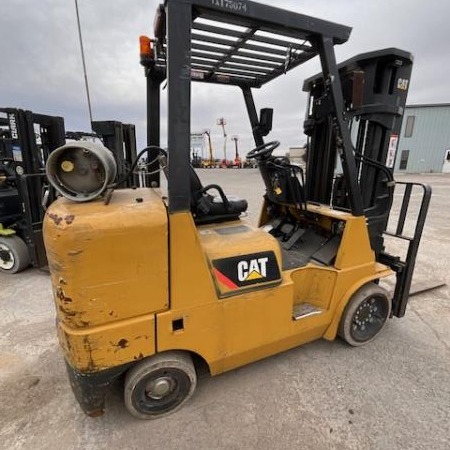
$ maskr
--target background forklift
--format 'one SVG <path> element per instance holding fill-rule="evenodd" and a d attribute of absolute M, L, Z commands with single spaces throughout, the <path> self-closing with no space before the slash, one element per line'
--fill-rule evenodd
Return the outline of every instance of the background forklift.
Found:
<path fill-rule="evenodd" d="M 66 132 L 66 139 L 77 141 L 86 140 L 94 142 L 100 142 L 111 151 L 116 162 L 117 170 L 117 180 L 124 179 L 120 187 L 130 187 L 138 185 L 138 180 L 136 175 L 132 177 L 126 177 L 132 164 L 136 159 L 137 154 L 136 147 L 136 133 L 134 124 L 126 124 L 119 121 L 92 121 L 91 126 L 94 133 L 89 133 L 81 131 L 70 132 Z"/>
<path fill-rule="evenodd" d="M 30 111 L 11 108 L 0 108 L 0 271 L 7 273 L 15 273 L 26 268 L 31 264 L 35 267 L 41 267 L 47 264 L 42 236 L 42 225 L 45 205 L 54 200 L 54 189 L 49 186 L 45 174 L 45 163 L 51 151 L 65 143 L 64 118 L 40 114 L 36 114 Z"/>
<path fill-rule="evenodd" d="M 406 259 L 388 253 L 383 244 L 395 187 L 392 170 L 413 61 L 409 53 L 392 49 L 361 55 L 337 66 L 333 47 L 348 40 L 351 28 L 248 1 L 168 0 L 157 9 L 154 40 L 141 36 L 141 60 L 147 79 L 148 147 L 138 154 L 149 153 L 151 189 L 113 191 L 112 169 L 101 161 L 106 150 L 99 146 L 83 153 L 72 146 L 59 148 L 50 157 L 46 168 L 57 189 L 78 192 L 77 202 L 62 198 L 52 204 L 45 217 L 45 236 L 58 320 L 58 332 L 73 390 L 83 410 L 91 416 L 103 414 L 106 393 L 113 382 L 124 374 L 124 396 L 127 409 L 138 418 L 156 418 L 175 411 L 193 394 L 199 367 L 206 367 L 212 376 L 319 338 L 333 340 L 338 334 L 352 346 L 364 345 L 375 338 L 392 315 L 400 317 L 405 313 L 413 268 L 431 191 L 424 185 L 422 205 L 412 237 L 403 230 L 413 185 L 407 184 L 396 232 L 391 234 L 409 243 Z M 236 86 L 242 90 L 256 146 L 246 157 L 256 160 L 266 187 L 258 229 L 241 219 L 248 202 L 227 196 L 218 184 L 203 186 L 189 162 L 191 80 Z M 322 73 L 304 82 L 311 99 L 304 127 L 310 137 L 306 178 L 299 167 L 291 165 L 287 158 L 271 155 L 280 142 L 264 142 L 272 127 L 272 109 L 264 108 L 258 117 L 251 91 L 314 57 L 320 58 Z M 160 148 L 160 86 L 167 79 L 168 92 L 168 153 Z M 397 283 L 392 297 L 378 281 L 395 274 Z M 168 176 L 168 197 L 159 189 L 161 169 Z M 83 202 L 87 187 L 97 185 L 96 200 Z M 337 158 L 342 168 L 342 176 L 334 176 Z"/>
<path fill-rule="evenodd" d="M 56 192 L 48 182 L 45 172 L 45 167 L 49 154 L 68 140 L 98 139 L 113 153 L 117 163 L 117 179 L 124 178 L 136 156 L 136 141 L 134 125 L 113 121 L 95 121 L 91 123 L 95 133 L 65 131 L 64 118 L 34 113 L 26 110 L 11 108 L 0 108 L 0 271 L 11 274 L 16 273 L 31 265 L 37 269 L 47 265 L 47 261 L 42 236 L 42 223 L 46 207 L 56 198 Z M 123 185 L 128 188 L 138 183 L 137 177 L 128 177 Z"/>

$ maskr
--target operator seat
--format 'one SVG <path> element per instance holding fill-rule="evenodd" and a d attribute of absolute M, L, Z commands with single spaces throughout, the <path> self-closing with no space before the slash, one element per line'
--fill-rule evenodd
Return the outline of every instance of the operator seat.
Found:
<path fill-rule="evenodd" d="M 191 210 L 196 224 L 202 224 L 234 220 L 237 220 L 241 214 L 247 210 L 248 204 L 245 199 L 241 199 L 235 196 L 226 196 L 220 186 L 213 184 L 203 186 L 199 178 L 192 165 L 190 165 Z M 220 195 L 212 195 L 207 191 L 215 190 Z"/>

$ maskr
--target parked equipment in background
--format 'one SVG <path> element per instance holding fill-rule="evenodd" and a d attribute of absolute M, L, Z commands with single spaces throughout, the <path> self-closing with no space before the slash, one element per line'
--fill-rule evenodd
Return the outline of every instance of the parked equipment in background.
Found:
<path fill-rule="evenodd" d="M 45 242 L 49 255 L 59 336 L 74 394 L 87 415 L 103 414 L 106 394 L 114 381 L 123 378 L 125 405 L 134 416 L 147 419 L 165 416 L 182 406 L 195 391 L 199 367 L 215 375 L 320 338 L 332 340 L 338 335 L 353 347 L 369 343 L 379 334 L 391 316 L 404 316 L 415 260 L 431 194 L 429 186 L 394 182 L 392 168 L 412 67 L 412 55 L 394 48 L 357 56 L 337 67 L 333 46 L 347 42 L 351 31 L 348 27 L 249 1 L 168 0 L 156 10 L 154 39 L 141 36 L 141 60 L 147 79 L 148 147 L 139 154 L 146 153 L 153 168 L 150 189 L 107 191 L 94 200 L 80 203 L 62 197 L 52 204 L 45 218 Z M 256 161 L 266 188 L 258 228 L 243 220 L 248 201 L 227 195 L 218 184 L 204 186 L 190 163 L 191 80 L 218 85 L 234 86 L 242 90 L 256 147 L 246 157 Z M 302 168 L 272 153 L 281 143 L 263 139 L 271 132 L 273 109 L 263 108 L 258 118 L 252 91 L 315 57 L 321 62 L 322 72 L 304 83 L 311 97 L 305 128 L 310 137 L 306 179 Z M 160 149 L 160 89 L 167 76 L 168 100 L 168 151 Z M 422 191 L 421 207 L 410 236 L 406 230 L 409 202 L 414 188 Z M 387 231 L 394 193 L 403 184 L 403 200 L 395 232 Z M 405 260 L 387 251 L 383 237 L 387 235 L 407 241 L 409 247 Z M 380 280 L 396 275 L 394 296 L 380 286 Z M 168 177 L 168 197 L 160 190 L 160 168 Z M 337 160 L 344 175 L 335 179 Z M 74 216 L 76 221 L 54 219 Z"/>
<path fill-rule="evenodd" d="M 146 179 L 139 180 L 139 176 L 134 170 L 138 162 L 132 166 L 136 158 L 136 141 L 134 125 L 126 124 L 116 121 L 93 121 L 92 128 L 96 133 L 74 132 L 67 132 L 66 137 L 72 141 L 59 148 L 57 148 L 47 161 L 47 175 L 50 182 L 60 194 L 79 202 L 95 199 L 110 187 L 118 188 L 138 186 L 140 184 L 146 185 Z"/>
<path fill-rule="evenodd" d="M 136 138 L 135 125 L 131 124 L 127 124 L 117 121 L 92 121 L 92 130 L 97 133 L 106 147 L 112 152 L 117 163 L 117 178 L 121 179 L 125 177 L 137 155 L 136 148 Z M 134 175 L 126 179 L 120 187 L 129 187 L 137 185 L 137 177 Z"/>
<path fill-rule="evenodd" d="M 222 118 L 217 119 L 217 125 L 221 126 L 222 127 L 223 137 L 223 150 L 224 158 L 221 162 L 220 167 L 222 168 L 226 168 L 228 167 L 228 163 L 226 150 L 227 144 L 227 135 L 225 127 L 226 123 L 226 119 L 222 117 Z"/>
<path fill-rule="evenodd" d="M 16 273 L 31 265 L 38 268 L 45 266 L 47 262 L 42 236 L 42 223 L 45 210 L 56 197 L 56 192 L 48 182 L 45 171 L 45 166 L 51 153 L 68 141 L 86 140 L 102 142 L 112 151 L 110 156 L 117 161 L 118 172 L 117 179 L 124 178 L 136 156 L 135 126 L 114 121 L 98 121 L 91 124 L 97 133 L 81 132 L 65 132 L 64 119 L 15 108 L 0 108 L 0 270 L 5 273 Z M 123 186 L 128 187 L 137 184 L 137 176 L 132 176 L 124 181 Z"/>
<path fill-rule="evenodd" d="M 117 179 L 121 179 L 125 177 L 137 155 L 136 150 L 136 138 L 135 125 L 131 124 L 127 124 L 117 121 L 93 121 L 91 124 L 94 133 L 79 131 L 70 131 L 66 132 L 66 138 L 67 140 L 100 142 L 111 151 L 117 164 Z M 121 187 L 130 187 L 138 185 L 138 178 L 136 174 L 129 177 L 121 184 Z"/>
<path fill-rule="evenodd" d="M 241 168 L 243 166 L 242 163 L 241 159 L 239 155 L 238 146 L 239 137 L 235 135 L 236 136 L 232 136 L 232 140 L 234 141 L 235 145 L 235 156 L 233 164 L 233 166 L 237 168 Z"/>
<path fill-rule="evenodd" d="M 202 157 L 198 150 L 194 149 L 192 152 L 192 156 L 191 163 L 194 168 L 202 168 Z"/>
<path fill-rule="evenodd" d="M 203 133 L 206 134 L 208 140 L 209 158 L 208 160 L 202 162 L 203 167 L 208 168 L 214 168 L 215 166 L 215 161 L 213 155 L 213 148 L 211 139 L 210 130 L 204 130 Z"/>
<path fill-rule="evenodd" d="M 54 198 L 54 190 L 48 185 L 45 174 L 45 164 L 50 153 L 65 142 L 64 133 L 64 118 L 40 114 L 36 114 L 30 111 L 12 108 L 0 108 L 0 271 L 7 273 L 16 273 L 31 265 L 35 267 L 41 267 L 47 264 L 42 236 L 42 224 L 45 208 Z"/>

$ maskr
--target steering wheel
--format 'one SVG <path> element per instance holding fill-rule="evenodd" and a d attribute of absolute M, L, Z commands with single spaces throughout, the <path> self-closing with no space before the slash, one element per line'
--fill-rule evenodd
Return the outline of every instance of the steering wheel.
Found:
<path fill-rule="evenodd" d="M 255 158 L 259 158 L 270 154 L 280 145 L 280 141 L 273 141 L 261 145 L 253 149 L 249 152 L 248 151 L 247 158 L 250 159 Z"/>

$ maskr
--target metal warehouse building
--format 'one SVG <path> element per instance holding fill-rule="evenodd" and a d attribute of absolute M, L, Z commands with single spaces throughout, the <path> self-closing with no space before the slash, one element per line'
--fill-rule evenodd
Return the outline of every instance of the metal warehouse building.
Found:
<path fill-rule="evenodd" d="M 420 105 L 412 105 L 406 106 L 397 153 L 395 167 L 395 171 L 400 172 L 414 173 L 427 172 L 450 172 L 450 104 L 422 104 Z"/>

